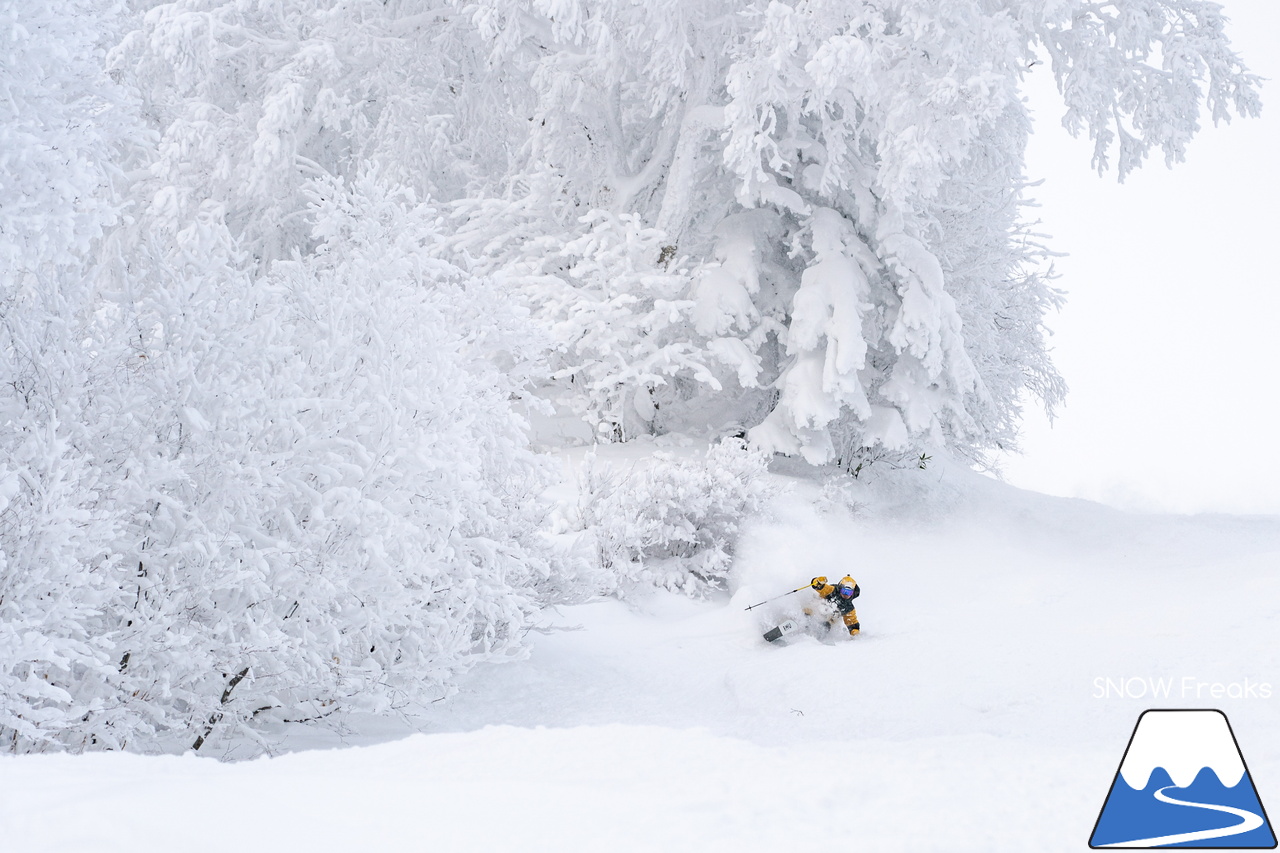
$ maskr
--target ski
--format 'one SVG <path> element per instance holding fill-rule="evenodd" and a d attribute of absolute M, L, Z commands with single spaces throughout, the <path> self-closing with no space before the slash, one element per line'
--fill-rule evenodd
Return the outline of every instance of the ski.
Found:
<path fill-rule="evenodd" d="M 773 642 L 789 634 L 793 633 L 799 629 L 798 623 L 792 619 L 788 619 L 762 635 L 767 642 Z"/>

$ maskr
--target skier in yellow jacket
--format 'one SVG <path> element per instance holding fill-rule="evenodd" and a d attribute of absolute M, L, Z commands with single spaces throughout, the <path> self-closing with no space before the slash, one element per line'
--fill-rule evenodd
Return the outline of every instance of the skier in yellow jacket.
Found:
<path fill-rule="evenodd" d="M 825 576 L 814 577 L 809 584 L 819 596 L 832 604 L 841 617 L 850 635 L 855 636 L 860 633 L 860 625 L 853 601 L 860 595 L 860 590 L 855 580 L 847 575 L 836 583 L 829 583 Z M 834 625 L 834 613 L 828 623 Z"/>

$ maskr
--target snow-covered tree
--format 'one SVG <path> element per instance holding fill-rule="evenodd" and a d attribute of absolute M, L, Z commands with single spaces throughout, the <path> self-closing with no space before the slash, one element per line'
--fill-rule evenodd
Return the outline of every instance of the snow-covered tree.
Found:
<path fill-rule="evenodd" d="M 1022 158 L 1029 121 L 1018 86 L 1046 56 L 1065 96 L 1068 126 L 1094 137 L 1098 169 L 1115 149 L 1122 178 L 1155 145 L 1176 161 L 1197 126 L 1203 102 L 1215 120 L 1256 110 L 1255 82 L 1229 50 L 1217 6 L 1200 0 L 1132 0 L 1103 7 L 1083 2 L 895 0 L 629 2 L 519 0 L 352 2 L 329 8 L 304 0 L 262 6 L 211 0 L 157 4 L 115 55 L 116 67 L 138 77 L 163 140 L 150 204 L 172 216 L 190 216 L 205 200 L 224 205 L 229 228 L 257 264 L 309 250 L 302 186 L 316 175 L 352 176 L 363 160 L 379 163 L 383 175 L 451 206 L 457 251 L 479 270 L 500 275 L 569 352 L 591 340 L 612 354 L 559 360 L 546 394 L 586 413 L 601 433 L 623 439 L 639 431 L 741 423 L 762 446 L 814 459 L 850 461 L 869 450 L 945 445 L 973 455 L 1015 444 L 1019 405 L 1030 395 L 1052 410 L 1065 391 L 1046 354 L 1042 317 L 1058 300 L 1045 281 L 1045 254 L 1026 231 Z M 670 306 L 653 341 L 629 350 L 616 329 L 649 330 L 655 304 Z M 634 233 L 624 257 L 600 229 L 625 220 Z M 655 370 L 654 352 L 680 355 Z"/>
<path fill-rule="evenodd" d="M 141 89 L 147 117 L 161 137 L 146 185 L 138 190 L 156 216 L 189 222 L 207 201 L 222 205 L 229 230 L 261 270 L 275 259 L 288 259 L 295 248 L 312 249 L 305 188 L 310 180 L 332 176 L 353 179 L 367 161 L 377 165 L 386 184 L 410 187 L 422 198 L 453 199 L 472 183 L 505 167 L 505 145 L 511 132 L 493 133 L 504 124 L 487 102 L 489 91 L 473 86 L 482 60 L 474 51 L 474 29 L 446 5 L 410 0 L 357 0 L 336 4 L 306 0 L 254 3 L 225 0 L 152 1 L 135 28 L 110 55 L 111 69 Z"/>
<path fill-rule="evenodd" d="M 126 417 L 87 425 L 104 433 L 114 462 L 94 483 L 74 482 L 111 509 L 108 526 L 45 505 L 45 539 L 63 534 L 66 570 L 44 584 L 13 570 L 5 576 L 25 615 L 40 612 L 39 597 L 66 608 L 15 639 L 14 652 L 50 662 L 43 671 L 9 672 L 11 691 L 30 700 L 2 722 L 16 746 L 185 748 L 230 725 L 251 734 L 263 721 L 318 718 L 336 710 L 392 710 L 448 695 L 453 674 L 475 663 L 519 653 L 526 618 L 549 571 L 537 532 L 548 471 L 526 448 L 525 423 L 512 401 L 521 398 L 540 339 L 493 285 L 443 260 L 437 212 L 369 175 L 349 186 L 336 179 L 310 184 L 315 254 L 275 263 L 266 276 L 252 276 L 218 206 L 208 201 L 195 222 L 173 235 L 153 230 L 153 253 L 134 245 L 130 271 L 143 274 L 120 309 L 136 333 L 132 364 L 117 366 L 131 406 Z M 59 649 L 62 644 L 93 657 L 94 672 Z"/>
<path fill-rule="evenodd" d="M 423 134 L 437 138 L 418 96 L 448 84 L 429 74 L 425 88 L 406 92 L 397 80 L 446 55 L 412 50 L 418 32 L 437 40 L 430 15 L 405 22 L 400 52 L 385 3 L 352 4 L 334 12 L 313 4 L 174 3 L 155 6 L 111 57 L 112 76 L 136 87 L 157 143 L 123 154 L 103 130 L 115 103 L 131 104 L 103 72 L 94 19 L 71 9 L 28 15 L 13 26 L 18 58 L 31 54 L 13 128 L 34 128 L 12 151 L 37 163 L 4 207 L 18 211 L 4 247 L 18 262 L 19 277 L 5 282 L 5 428 L 0 465 L 0 732 L 10 748 L 185 748 L 226 727 L 322 716 L 334 710 L 400 708 L 447 694 L 453 674 L 472 664 L 520 653 L 524 620 L 548 574 L 537 528 L 547 468 L 526 448 L 523 391 L 542 348 L 540 335 L 492 283 L 445 260 L 439 215 L 399 178 L 429 190 L 465 180 L 448 156 L 424 165 Z M 128 162 L 125 215 L 106 189 Z M 58 67 L 58 50 L 79 51 L 84 61 Z M 39 214 L 61 216 L 45 230 Z"/>
<path fill-rule="evenodd" d="M 1069 108 L 1068 127 L 1084 122 L 1099 145 L 1094 159 L 1102 169 L 1111 139 L 1119 139 L 1121 178 L 1151 145 L 1161 145 L 1175 160 L 1197 125 L 1200 101 L 1206 97 L 1215 119 L 1226 118 L 1229 100 L 1244 115 L 1256 112 L 1253 82 L 1226 47 L 1216 5 L 1202 2 L 1070 3 L 907 2 L 880 4 L 818 1 L 795 4 L 770 3 L 749 46 L 730 72 L 726 157 L 739 177 L 738 198 L 746 205 L 770 204 L 794 218 L 811 236 L 785 345 L 793 360 L 780 377 L 782 400 L 754 436 L 767 446 L 823 460 L 875 444 L 897 450 L 918 442 L 976 450 L 1011 444 L 1020 390 L 1037 392 L 1049 408 L 1061 397 L 1062 385 L 1046 359 L 1040 317 L 1055 300 L 1035 269 L 1037 252 L 1017 219 L 1028 119 L 1017 87 L 1041 50 L 1047 52 Z"/>
<path fill-rule="evenodd" d="M 694 303 L 687 344 L 719 370 L 659 401 L 669 412 L 719 399 L 727 420 L 750 420 L 758 444 L 818 462 L 923 446 L 949 446 L 968 455 L 1014 444 L 1020 402 L 1029 392 L 1052 410 L 1065 390 L 1046 354 L 1043 317 L 1059 298 L 1045 283 L 1045 257 L 1020 214 L 1024 199 L 1023 153 L 1030 120 L 1018 87 L 1046 56 L 1064 96 L 1068 128 L 1087 131 L 1096 143 L 1095 165 L 1103 170 L 1113 149 L 1121 178 L 1157 145 L 1177 161 L 1206 106 L 1215 121 L 1257 112 L 1256 83 L 1228 47 L 1219 6 L 1199 0 L 1127 0 L 1115 3 L 952 0 L 762 0 L 747 4 L 481 0 L 463 6 L 488 40 L 512 113 L 527 117 L 526 128 L 513 142 L 511 204 L 537 211 L 564 245 L 584 233 L 596 210 L 635 215 L 662 234 L 664 255 L 690 258 L 687 295 Z M 548 238 L 517 246 L 494 234 L 494 242 L 517 267 L 547 252 Z M 641 280 L 631 281 L 634 303 L 648 305 Z"/>
<path fill-rule="evenodd" d="M 349 186 L 336 179 L 309 184 L 316 253 L 275 264 L 264 278 L 250 276 L 216 205 L 174 238 L 174 249 L 158 263 L 152 286 L 136 300 L 147 363 L 138 376 L 148 408 L 139 418 L 151 427 L 136 450 L 138 487 L 127 495 L 134 510 L 121 549 L 132 576 L 115 643 L 129 654 L 123 672 L 162 717 L 161 735 L 191 737 L 215 725 L 317 717 L 333 709 L 386 710 L 445 695 L 457 670 L 519 650 L 524 618 L 547 568 L 535 536 L 546 471 L 525 447 L 524 424 L 510 401 L 521 394 L 537 339 L 491 285 L 442 260 L 436 212 L 370 174 Z"/>

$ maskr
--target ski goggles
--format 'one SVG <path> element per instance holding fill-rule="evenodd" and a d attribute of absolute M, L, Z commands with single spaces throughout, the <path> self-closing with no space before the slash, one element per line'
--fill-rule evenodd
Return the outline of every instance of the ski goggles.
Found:
<path fill-rule="evenodd" d="M 837 587 L 837 592 L 840 597 L 845 599 L 849 599 L 853 597 L 854 591 L 853 587 L 843 586 Z"/>

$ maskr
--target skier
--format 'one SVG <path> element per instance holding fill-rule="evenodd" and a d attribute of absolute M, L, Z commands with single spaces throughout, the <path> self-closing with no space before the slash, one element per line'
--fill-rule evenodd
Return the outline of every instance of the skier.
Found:
<path fill-rule="evenodd" d="M 855 580 L 847 575 L 835 584 L 830 584 L 825 576 L 814 577 L 809 584 L 819 596 L 829 602 L 840 615 L 851 637 L 860 634 L 860 625 L 853 601 L 860 595 L 860 590 Z M 828 620 L 828 625 L 834 625 L 835 613 Z M 805 608 L 806 615 L 811 615 L 811 609 Z"/>

